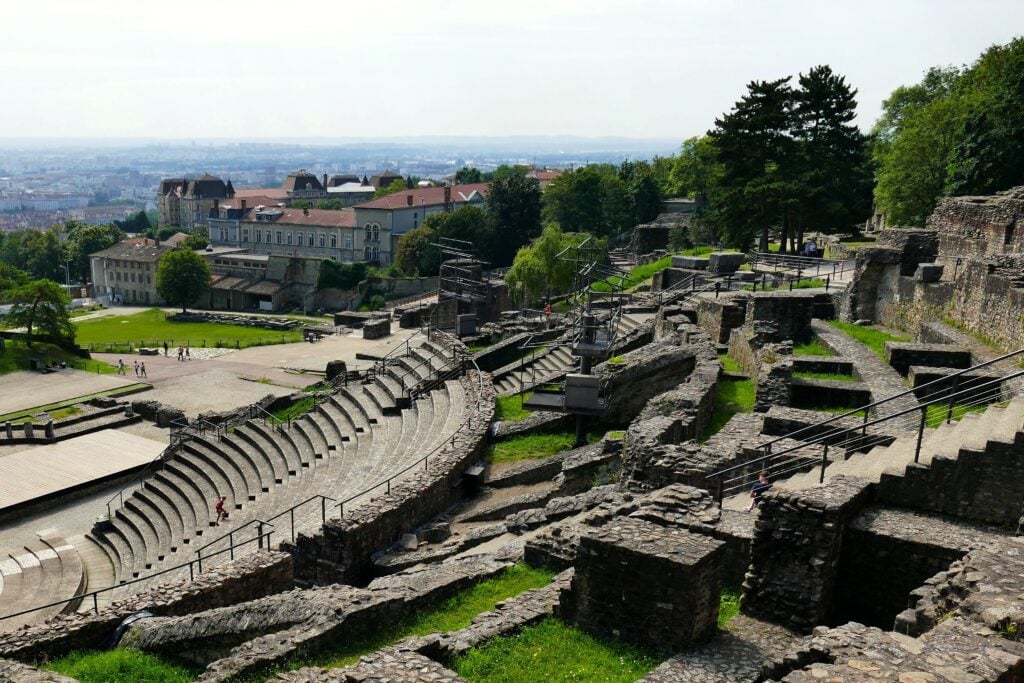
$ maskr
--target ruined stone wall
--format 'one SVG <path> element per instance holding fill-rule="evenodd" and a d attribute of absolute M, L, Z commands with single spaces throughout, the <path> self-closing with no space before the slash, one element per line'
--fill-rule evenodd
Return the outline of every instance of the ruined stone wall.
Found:
<path fill-rule="evenodd" d="M 919 263 L 930 263 L 934 261 L 939 249 L 939 242 L 938 233 L 933 229 L 910 229 L 901 228 L 883 230 L 878 235 L 875 246 L 894 249 L 901 253 L 900 266 L 900 274 L 907 276 L 913 275 Z"/>
<path fill-rule="evenodd" d="M 783 291 L 779 292 L 755 292 L 746 304 L 745 322 L 749 325 L 760 321 L 773 324 L 774 338 L 765 340 L 775 342 L 790 341 L 798 343 L 810 340 L 813 335 L 810 324 L 815 312 L 815 294 L 797 291 Z"/>
<path fill-rule="evenodd" d="M 73 651 L 96 649 L 124 618 L 138 611 L 147 610 L 161 616 L 176 616 L 245 602 L 293 588 L 293 564 L 291 555 L 282 552 L 260 551 L 198 575 L 194 580 L 171 580 L 126 599 L 120 600 L 100 610 L 98 614 L 78 613 L 59 615 L 41 624 L 28 626 L 13 632 L 0 634 L 0 657 L 29 661 L 56 658 Z"/>
<path fill-rule="evenodd" d="M 945 258 L 960 256 L 982 257 L 1003 254 L 1024 254 L 1024 228 L 1021 223 L 1024 218 L 1024 187 L 1018 187 L 991 196 L 977 197 L 954 197 L 941 199 L 927 223 L 928 228 L 938 232 L 939 252 Z"/>
<path fill-rule="evenodd" d="M 747 294 L 723 296 L 716 298 L 700 297 L 696 299 L 695 306 L 697 314 L 697 322 L 708 334 L 715 343 L 728 343 L 731 331 L 743 325 L 746 319 Z"/>
<path fill-rule="evenodd" d="M 827 485 L 799 491 L 773 490 L 766 494 L 759 512 L 751 548 L 751 563 L 743 588 L 741 608 L 745 614 L 785 625 L 795 630 L 804 632 L 829 621 L 840 562 L 845 527 L 854 516 L 862 510 L 868 499 L 868 481 L 838 476 Z"/>
<path fill-rule="evenodd" d="M 626 354 L 624 364 L 614 364 L 604 363 L 597 367 L 595 374 L 604 380 L 608 404 L 604 417 L 611 422 L 628 423 L 643 411 L 652 398 L 675 387 L 686 380 L 693 372 L 696 362 L 696 355 L 693 349 L 679 344 L 679 338 L 673 337 L 640 348 Z"/>
<path fill-rule="evenodd" d="M 371 571 L 373 554 L 394 543 L 401 534 L 406 533 L 438 515 L 461 496 L 461 488 L 458 484 L 466 468 L 480 459 L 494 413 L 494 389 L 489 375 L 470 373 L 461 380 L 467 395 L 467 407 L 472 419 L 454 436 L 454 446 L 450 441 L 429 460 L 423 470 L 392 486 L 389 494 L 382 487 L 379 494 L 360 504 L 341 519 L 329 520 L 318 534 L 311 536 L 300 535 L 294 544 L 282 544 L 282 548 L 295 555 L 295 575 L 298 582 L 322 584 L 336 582 L 359 584 L 366 581 Z"/>

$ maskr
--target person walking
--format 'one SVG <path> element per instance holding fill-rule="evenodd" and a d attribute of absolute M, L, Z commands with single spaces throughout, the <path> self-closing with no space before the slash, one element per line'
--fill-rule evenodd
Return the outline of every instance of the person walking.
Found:
<path fill-rule="evenodd" d="M 179 345 L 177 352 L 177 358 L 178 362 L 183 361 L 183 347 Z"/>
<path fill-rule="evenodd" d="M 221 519 L 225 517 L 227 513 L 224 508 L 224 503 L 226 499 L 226 495 L 220 495 L 216 501 L 214 506 L 214 510 L 216 513 L 216 526 L 220 526 Z"/>
<path fill-rule="evenodd" d="M 169 356 L 168 355 L 169 346 L 167 341 L 164 341 L 163 345 L 164 353 L 165 357 Z"/>
<path fill-rule="evenodd" d="M 118 362 L 118 373 L 116 374 L 122 375 L 126 374 L 126 368 L 123 359 L 119 359 Z"/>
<path fill-rule="evenodd" d="M 136 377 L 139 377 L 139 363 L 136 359 L 136 361 L 134 361 L 134 369 Z"/>
<path fill-rule="evenodd" d="M 142 362 L 139 369 L 141 373 L 141 377 L 143 378 L 147 378 L 147 374 L 145 364 L 146 363 Z"/>
<path fill-rule="evenodd" d="M 185 360 L 190 360 L 190 349 L 189 345 L 185 345 Z"/>

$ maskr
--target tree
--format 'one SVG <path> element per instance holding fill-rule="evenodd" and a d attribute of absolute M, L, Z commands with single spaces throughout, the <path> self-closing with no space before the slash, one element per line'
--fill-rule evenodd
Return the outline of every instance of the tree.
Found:
<path fill-rule="evenodd" d="M 771 226 L 779 223 L 794 194 L 793 141 L 789 136 L 792 114 L 793 93 L 788 77 L 770 81 L 754 81 L 748 84 L 748 93 L 736 103 L 731 111 L 715 121 L 715 127 L 710 133 L 722 170 L 714 215 L 730 243 L 741 248 L 748 248 L 756 236 L 760 236 L 759 250 L 768 251 L 768 233 Z"/>
<path fill-rule="evenodd" d="M 463 166 L 454 174 L 454 182 L 457 184 L 461 184 L 478 183 L 482 182 L 482 175 L 479 169 L 473 167 Z"/>
<path fill-rule="evenodd" d="M 176 249 L 165 254 L 159 259 L 156 276 L 156 290 L 168 303 L 181 306 L 183 312 L 209 290 L 211 279 L 211 273 L 208 263 L 201 255 L 190 249 Z"/>
<path fill-rule="evenodd" d="M 432 276 L 437 275 L 439 268 L 439 250 L 435 245 L 439 236 L 432 223 L 425 221 L 422 225 L 409 231 L 401 236 L 396 246 L 395 262 L 402 273 L 411 276 Z M 433 214 L 439 216 L 444 214 Z"/>
<path fill-rule="evenodd" d="M 315 208 L 322 210 L 341 210 L 345 208 L 344 203 L 339 199 L 323 199 L 316 202 Z"/>
<path fill-rule="evenodd" d="M 204 250 L 209 245 L 209 241 L 207 237 L 201 234 L 194 233 L 189 235 L 180 242 L 179 247 L 184 249 L 197 250 Z"/>
<path fill-rule="evenodd" d="M 0 261 L 0 302 L 6 303 L 10 301 L 11 291 L 25 284 L 29 281 L 29 277 L 27 273 L 9 264 Z"/>
<path fill-rule="evenodd" d="M 367 279 L 369 270 L 367 264 L 362 262 L 355 262 L 347 264 L 331 260 L 325 260 L 321 262 L 321 266 L 318 276 L 317 289 L 335 288 L 345 290 L 352 290 L 357 288 L 360 283 Z"/>
<path fill-rule="evenodd" d="M 306 209 L 311 208 L 311 204 L 309 200 L 305 199 L 299 199 L 289 202 L 289 208 L 298 209 Z"/>
<path fill-rule="evenodd" d="M 125 235 L 116 225 L 94 225 L 76 224 L 67 228 L 67 237 L 64 244 L 65 258 L 69 263 L 71 272 L 69 277 L 83 281 L 90 276 L 90 255 L 108 248 L 119 242 Z"/>
<path fill-rule="evenodd" d="M 493 217 L 506 254 L 510 254 L 538 236 L 541 231 L 541 193 L 539 181 L 524 175 L 510 174 L 491 183 L 487 195 L 487 211 Z"/>
<path fill-rule="evenodd" d="M 504 179 L 511 175 L 526 176 L 529 171 L 528 166 L 518 165 L 509 166 L 503 163 L 492 172 L 484 174 L 483 181 L 496 181 Z"/>
<path fill-rule="evenodd" d="M 391 194 L 409 189 L 403 179 L 397 179 L 385 187 L 382 187 L 376 190 L 372 198 L 376 199 L 387 196 Z"/>
<path fill-rule="evenodd" d="M 525 290 L 528 298 L 533 299 L 549 295 L 553 292 L 561 293 L 568 292 L 572 286 L 574 277 L 574 263 L 558 256 L 564 249 L 581 243 L 592 236 L 586 233 L 564 233 L 557 224 L 547 224 L 542 232 L 541 236 L 530 245 L 522 248 L 517 253 L 505 278 L 514 297 Z M 592 240 L 591 246 L 596 248 L 591 257 L 600 262 L 605 259 L 607 252 L 607 242 L 603 240 Z"/>
<path fill-rule="evenodd" d="M 562 173 L 548 184 L 543 196 L 543 216 L 546 222 L 555 222 L 567 231 L 602 231 L 605 225 L 603 208 L 604 191 L 602 175 L 598 169 L 591 165 Z"/>
<path fill-rule="evenodd" d="M 696 199 L 699 211 L 703 206 L 713 203 L 713 195 L 722 175 L 723 169 L 718 160 L 716 147 L 710 136 L 688 138 L 682 143 L 679 156 L 674 159 L 669 177 L 669 183 L 673 196 L 687 196 Z"/>
<path fill-rule="evenodd" d="M 20 246 L 22 252 L 23 268 L 29 272 L 32 277 L 39 279 L 64 280 L 64 274 L 61 268 L 64 264 L 63 255 L 60 239 L 60 226 L 55 226 L 45 231 L 29 231 L 23 236 Z"/>
<path fill-rule="evenodd" d="M 41 332 L 43 336 L 57 343 L 68 343 L 73 342 L 75 334 L 67 308 L 70 298 L 61 285 L 46 279 L 39 279 L 27 283 L 10 291 L 9 296 L 13 305 L 7 317 L 9 323 L 17 327 L 26 327 L 26 342 L 31 347 L 34 337 L 34 331 Z"/>
<path fill-rule="evenodd" d="M 631 225 L 646 224 L 653 220 L 662 212 L 662 194 L 658 183 L 651 168 L 648 164 L 644 163 L 637 166 L 637 169 L 627 181 L 628 202 L 632 210 Z"/>

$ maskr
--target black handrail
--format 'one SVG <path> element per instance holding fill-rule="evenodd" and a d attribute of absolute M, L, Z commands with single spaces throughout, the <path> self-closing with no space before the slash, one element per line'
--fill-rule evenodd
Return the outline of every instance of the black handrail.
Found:
<path fill-rule="evenodd" d="M 92 596 L 94 613 L 99 613 L 98 595 L 110 592 L 145 581 L 149 581 L 158 576 L 183 569 L 188 566 L 190 577 L 190 581 L 195 579 L 194 565 L 198 565 L 198 571 L 202 573 L 201 560 L 191 560 L 153 573 L 146 576 L 75 596 L 69 599 L 58 600 L 14 613 L 0 616 L 0 621 L 21 616 L 52 607 L 64 605 L 73 602 L 80 602 Z M 217 555 L 230 552 L 233 556 L 234 549 L 257 541 L 260 547 L 270 547 L 272 530 L 260 536 L 250 539 L 208 555 L 204 559 L 209 559 Z"/>
<path fill-rule="evenodd" d="M 724 493 L 725 474 L 748 468 L 815 445 L 824 444 L 821 466 L 821 473 L 819 481 L 823 481 L 828 464 L 827 454 L 829 446 L 838 436 L 857 433 L 863 438 L 867 428 L 919 411 L 921 415 L 917 431 L 917 444 L 914 461 L 918 462 L 928 406 L 947 404 L 947 422 L 951 419 L 958 396 L 976 396 L 981 389 L 992 388 L 1001 393 L 1003 384 L 1010 380 L 1024 376 L 1024 369 L 979 384 L 975 383 L 958 390 L 956 380 L 949 392 L 937 392 L 932 394 L 933 398 L 890 414 L 870 420 L 865 417 L 865 421 L 856 427 L 838 428 L 818 435 L 781 451 L 772 452 L 768 445 L 790 437 L 782 436 L 760 447 L 768 449 L 765 454 L 748 460 L 743 463 L 727 467 L 707 475 L 708 480 L 717 479 L 717 497 L 720 503 Z M 831 422 L 837 418 L 833 418 L 798 430 L 794 434 Z M 935 381 L 949 381 L 953 374 Z M 932 382 L 917 388 L 925 387 Z"/>
<path fill-rule="evenodd" d="M 862 429 L 868 425 L 868 412 L 872 409 L 889 402 L 915 394 L 923 389 L 951 381 L 957 382 L 959 377 L 977 370 L 1019 355 L 1024 353 L 1024 348 L 1018 350 L 958 371 L 888 397 L 828 418 L 817 423 L 800 428 L 794 431 L 761 444 L 759 448 L 766 449 L 770 455 L 772 445 L 781 441 L 793 438 L 850 416 L 859 415 L 863 410 L 864 422 L 858 429 Z M 714 477 L 730 471 L 743 468 L 746 464 L 738 464 L 712 473 L 709 477 Z"/>

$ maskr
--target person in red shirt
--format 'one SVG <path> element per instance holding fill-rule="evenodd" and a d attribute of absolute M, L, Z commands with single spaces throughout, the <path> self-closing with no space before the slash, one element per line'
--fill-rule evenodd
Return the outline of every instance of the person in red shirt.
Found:
<path fill-rule="evenodd" d="M 226 496 L 222 495 L 216 500 L 214 507 L 214 509 L 217 514 L 216 525 L 219 526 L 222 518 L 226 516 L 226 512 L 224 508 L 224 503 L 226 499 Z"/>

